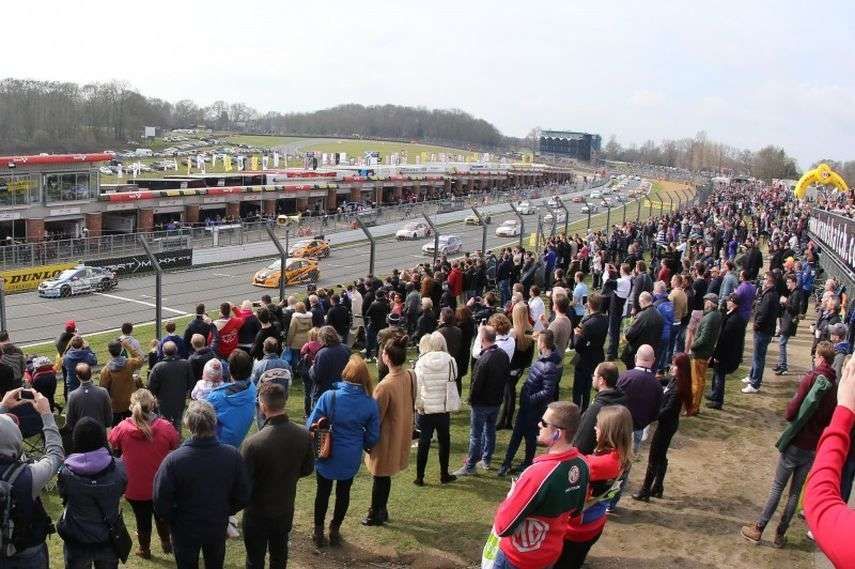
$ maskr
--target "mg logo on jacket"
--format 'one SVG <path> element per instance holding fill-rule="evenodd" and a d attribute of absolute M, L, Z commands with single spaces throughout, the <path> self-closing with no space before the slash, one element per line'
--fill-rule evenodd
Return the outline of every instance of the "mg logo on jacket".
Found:
<path fill-rule="evenodd" d="M 512 538 L 512 543 L 519 552 L 528 552 L 537 550 L 541 547 L 548 533 L 549 528 L 548 524 L 540 520 L 532 518 L 526 518 L 514 534 Z"/>

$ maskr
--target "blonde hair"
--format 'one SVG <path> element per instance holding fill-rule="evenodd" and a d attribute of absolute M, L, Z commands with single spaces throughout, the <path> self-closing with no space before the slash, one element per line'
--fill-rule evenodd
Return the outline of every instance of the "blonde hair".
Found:
<path fill-rule="evenodd" d="M 319 330 L 321 330 L 317 327 L 313 327 L 309 330 L 308 335 L 309 342 L 310 341 L 318 341 L 319 335 Z"/>
<path fill-rule="evenodd" d="M 528 333 L 530 329 L 529 316 L 529 306 L 522 302 L 519 302 L 514 305 L 512 312 L 512 316 L 515 344 L 522 351 L 527 350 L 532 339 Z"/>
<path fill-rule="evenodd" d="M 147 440 L 152 440 L 153 435 L 148 416 L 155 409 L 156 401 L 152 393 L 148 390 L 143 388 L 135 391 L 130 398 L 130 403 L 131 419 Z"/>
<path fill-rule="evenodd" d="M 447 343 L 445 337 L 439 332 L 435 332 L 423 335 L 419 343 L 419 353 L 422 354 L 429 352 L 448 352 Z"/>
<path fill-rule="evenodd" d="M 503 313 L 495 313 L 489 317 L 488 322 L 489 325 L 494 327 L 498 335 L 504 335 L 508 334 L 511 328 L 511 322 Z"/>
<path fill-rule="evenodd" d="M 620 457 L 621 471 L 625 472 L 629 466 L 632 458 L 632 446 L 633 426 L 632 417 L 628 409 L 622 405 L 610 405 L 601 409 L 597 416 L 596 426 L 598 430 L 596 453 L 601 454 L 617 450 Z"/>

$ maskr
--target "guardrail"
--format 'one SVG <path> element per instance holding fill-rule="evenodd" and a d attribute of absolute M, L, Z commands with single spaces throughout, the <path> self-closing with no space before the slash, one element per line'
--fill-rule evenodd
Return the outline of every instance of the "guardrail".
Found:
<path fill-rule="evenodd" d="M 848 290 L 855 288 L 855 220 L 825 210 L 813 209 L 808 224 L 808 236 L 822 246 L 822 251 L 820 255 L 820 263 L 828 274 L 836 278 L 846 285 Z"/>
<path fill-rule="evenodd" d="M 7 245 L 0 247 L 0 270 L 78 261 L 146 254 L 140 244 L 140 238 L 144 238 L 154 253 L 180 249 L 202 249 L 269 241 L 265 228 L 274 222 L 270 218 L 229 224 L 187 227 L 171 230 L 123 234 Z M 520 189 L 485 192 L 462 196 L 463 200 L 450 204 L 449 198 L 398 205 L 377 207 L 369 213 L 376 223 L 391 223 L 428 215 L 517 200 L 542 192 L 557 192 L 558 184 Z M 298 223 L 288 226 L 294 238 L 351 230 L 357 227 L 356 217 L 361 212 L 345 212 L 336 214 L 301 216 Z M 604 185 L 608 180 L 603 179 L 585 184 L 564 185 L 577 191 Z M 284 227 L 276 230 L 284 235 Z"/>

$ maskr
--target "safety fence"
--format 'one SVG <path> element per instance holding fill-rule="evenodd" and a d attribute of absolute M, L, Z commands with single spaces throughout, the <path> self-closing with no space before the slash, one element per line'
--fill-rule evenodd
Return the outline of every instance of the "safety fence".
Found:
<path fill-rule="evenodd" d="M 820 263 L 829 277 L 834 277 L 847 287 L 851 291 L 855 286 L 855 221 L 851 219 L 829 211 L 814 209 L 811 214 L 808 224 L 809 237 L 821 245 Z"/>

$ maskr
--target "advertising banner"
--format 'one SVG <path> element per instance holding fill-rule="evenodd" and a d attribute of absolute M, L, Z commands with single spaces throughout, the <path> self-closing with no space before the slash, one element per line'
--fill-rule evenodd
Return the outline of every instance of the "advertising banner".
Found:
<path fill-rule="evenodd" d="M 116 258 L 92 260 L 85 263 L 87 265 L 107 268 L 120 276 L 124 276 L 149 272 L 154 270 L 151 262 L 147 255 L 139 254 Z M 164 270 L 191 266 L 192 260 L 192 249 L 180 249 L 173 251 L 156 253 L 155 256 Z"/>
<path fill-rule="evenodd" d="M 0 278 L 2 278 L 6 294 L 36 290 L 41 281 L 55 277 L 64 270 L 75 267 L 77 263 L 62 263 L 60 264 L 45 265 L 23 268 L 13 269 L 0 272 Z"/>

